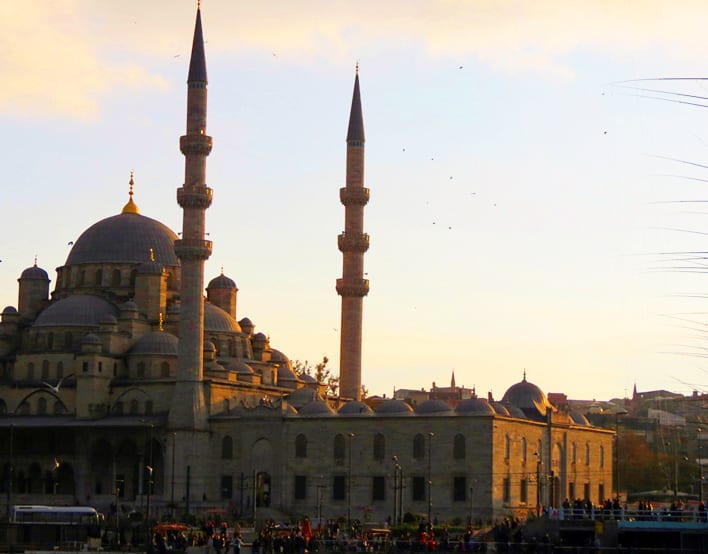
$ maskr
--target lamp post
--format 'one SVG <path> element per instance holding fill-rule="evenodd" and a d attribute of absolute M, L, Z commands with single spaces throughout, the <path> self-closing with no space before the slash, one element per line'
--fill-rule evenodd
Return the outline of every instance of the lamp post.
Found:
<path fill-rule="evenodd" d="M 699 502 L 703 502 L 703 470 L 701 454 L 701 434 L 702 430 L 699 426 L 696 431 L 697 439 L 697 447 L 698 485 L 698 492 Z"/>
<path fill-rule="evenodd" d="M 14 481 L 14 450 L 13 452 L 14 444 L 14 424 L 11 424 L 9 430 L 10 435 L 9 440 L 9 465 L 8 472 L 7 495 L 7 509 L 6 514 L 9 521 L 10 515 L 10 508 L 12 504 L 12 496 Z"/>
<path fill-rule="evenodd" d="M 619 421 L 620 417 L 628 414 L 627 410 L 620 409 L 615 412 L 615 472 L 616 470 L 615 488 L 616 492 L 615 497 L 619 503 L 620 493 L 620 444 Z"/>
<path fill-rule="evenodd" d="M 321 528 L 322 510 L 322 491 L 325 487 L 324 482 L 323 484 L 324 476 L 319 474 L 319 480 L 317 486 L 317 510 L 318 524 L 318 528 Z"/>
<path fill-rule="evenodd" d="M 400 466 L 398 462 L 398 457 L 399 456 L 395 455 L 391 457 L 394 464 L 393 502 L 393 523 L 396 524 L 398 520 L 398 496 L 399 478 L 399 474 Z"/>
<path fill-rule="evenodd" d="M 541 483 L 541 471 L 542 461 L 540 452 L 536 452 L 533 454 L 537 457 L 536 472 L 536 503 L 537 517 L 540 517 L 541 509 L 541 500 L 542 496 Z"/>
<path fill-rule="evenodd" d="M 427 515 L 429 528 L 432 529 L 432 481 L 431 468 L 432 444 L 433 432 L 428 432 L 428 461 L 427 465 L 428 489 L 428 511 Z"/>
<path fill-rule="evenodd" d="M 347 517 L 348 533 L 352 532 L 351 531 L 351 507 L 352 493 L 351 495 L 352 487 L 352 443 L 355 436 L 355 433 L 350 432 L 348 435 L 349 441 L 348 464 L 347 491 Z"/>
<path fill-rule="evenodd" d="M 172 432 L 173 443 L 171 463 L 171 503 L 170 501 L 171 509 L 171 518 L 174 522 L 175 504 L 175 462 L 176 440 L 176 433 Z"/>

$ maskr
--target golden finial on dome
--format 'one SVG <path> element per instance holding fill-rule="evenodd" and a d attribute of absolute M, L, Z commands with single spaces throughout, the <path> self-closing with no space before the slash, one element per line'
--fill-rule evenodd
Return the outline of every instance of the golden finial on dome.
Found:
<path fill-rule="evenodd" d="M 163 324 L 163 315 L 161 311 L 159 314 L 159 331 L 164 331 Z"/>
<path fill-rule="evenodd" d="M 129 200 L 127 204 L 123 207 L 122 212 L 123 214 L 130 213 L 135 214 L 139 214 L 139 209 L 133 201 L 134 173 L 132 169 L 130 173 L 129 190 Z"/>
<path fill-rule="evenodd" d="M 359 71 L 359 62 L 357 59 L 356 66 L 356 74 L 358 77 Z"/>
<path fill-rule="evenodd" d="M 224 268 L 222 264 L 221 269 L 221 276 L 225 275 L 224 274 Z"/>
<path fill-rule="evenodd" d="M 149 249 L 150 261 L 153 262 L 155 261 L 154 249 L 152 248 Z"/>
<path fill-rule="evenodd" d="M 34 262 L 34 267 L 37 267 L 37 258 L 38 258 L 36 254 L 35 253 Z"/>

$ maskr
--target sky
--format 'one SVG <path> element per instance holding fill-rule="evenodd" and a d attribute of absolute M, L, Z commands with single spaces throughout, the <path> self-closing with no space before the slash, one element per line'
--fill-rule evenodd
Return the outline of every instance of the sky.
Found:
<path fill-rule="evenodd" d="M 708 109 L 708 34 L 704 33 L 708 7 L 704 2 L 386 0 L 269 2 L 202 0 L 202 15 L 209 82 L 208 132 L 215 142 L 207 163 L 207 181 L 215 199 L 205 218 L 214 249 L 206 268 L 207 281 L 223 271 L 239 285 L 237 318 L 247 317 L 290 359 L 316 363 L 326 355 L 335 374 L 338 370 L 340 302 L 334 287 L 343 267 L 336 240 L 345 223 L 338 194 L 345 181 L 346 134 L 355 70 L 358 61 L 366 138 L 366 186 L 372 191 L 363 224 L 372 241 L 364 262 L 371 291 L 364 301 L 363 382 L 370 394 L 391 395 L 395 389 L 447 386 L 454 371 L 456 383 L 499 398 L 524 375 L 546 392 L 562 392 L 575 399 L 607 399 L 631 395 L 632 390 L 708 391 L 706 249 Z M 87 0 L 26 0 L 0 3 L 0 75 L 0 147 L 3 157 L 0 305 L 17 305 L 17 277 L 35 261 L 55 279 L 74 241 L 90 224 L 118 213 L 127 200 L 130 170 L 135 171 L 135 201 L 141 212 L 180 232 L 181 218 L 175 190 L 183 183 L 184 161 L 177 144 L 185 129 L 186 79 L 196 8 L 193 0 L 96 2 Z"/>

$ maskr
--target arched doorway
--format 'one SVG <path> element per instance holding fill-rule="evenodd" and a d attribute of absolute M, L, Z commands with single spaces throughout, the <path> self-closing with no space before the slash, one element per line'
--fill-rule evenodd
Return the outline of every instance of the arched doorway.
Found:
<path fill-rule="evenodd" d="M 269 507 L 271 503 L 271 480 L 270 475 L 266 472 L 258 472 L 256 475 L 256 507 Z"/>

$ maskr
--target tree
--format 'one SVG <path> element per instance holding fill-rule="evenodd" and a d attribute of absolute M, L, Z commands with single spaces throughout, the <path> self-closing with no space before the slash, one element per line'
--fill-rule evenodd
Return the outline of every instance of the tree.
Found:
<path fill-rule="evenodd" d="M 303 362 L 296 360 L 292 363 L 296 376 L 307 375 L 312 376 L 318 384 L 322 384 L 326 385 L 326 394 L 336 396 L 338 391 L 339 383 L 339 377 L 332 375 L 331 369 L 327 367 L 329 359 L 324 355 L 320 363 L 313 365 L 307 360 Z"/>

